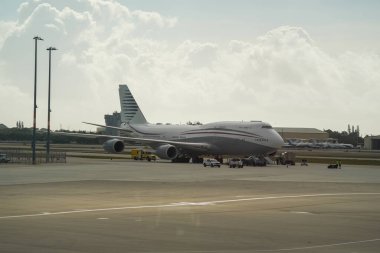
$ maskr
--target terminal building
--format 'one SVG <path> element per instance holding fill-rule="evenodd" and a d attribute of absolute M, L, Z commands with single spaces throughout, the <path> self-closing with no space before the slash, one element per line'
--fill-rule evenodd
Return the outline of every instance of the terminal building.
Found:
<path fill-rule="evenodd" d="M 364 139 L 364 149 L 369 150 L 380 150 L 380 135 L 376 136 L 366 136 Z"/>
<path fill-rule="evenodd" d="M 121 123 L 121 114 L 115 111 L 112 115 L 106 115 L 104 116 L 105 120 L 106 126 L 109 126 L 120 127 Z M 119 131 L 115 129 L 106 128 L 105 130 L 105 134 L 116 136 L 120 135 L 119 134 Z"/>

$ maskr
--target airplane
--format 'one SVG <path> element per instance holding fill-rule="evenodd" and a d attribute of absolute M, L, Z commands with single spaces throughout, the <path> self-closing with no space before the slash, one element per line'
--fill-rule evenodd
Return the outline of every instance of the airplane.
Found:
<path fill-rule="evenodd" d="M 341 149 L 352 149 L 355 147 L 351 144 L 341 143 L 328 141 L 323 143 L 322 144 L 324 148 Z"/>
<path fill-rule="evenodd" d="M 247 122 L 239 121 L 226 121 L 203 124 L 204 125 L 184 125 L 154 124 L 148 123 L 133 96 L 126 85 L 120 85 L 119 91 L 121 106 L 121 114 L 124 121 L 120 127 L 106 126 L 99 124 L 84 122 L 86 124 L 118 130 L 127 133 L 129 136 L 116 136 L 96 134 L 61 133 L 67 135 L 72 135 L 91 138 L 96 137 L 105 138 L 109 139 L 103 145 L 104 150 L 111 153 L 119 153 L 123 151 L 125 146 L 124 142 L 135 142 L 149 146 L 153 149 L 155 154 L 160 158 L 175 161 L 189 161 L 191 157 L 194 163 L 199 160 L 201 156 L 213 156 L 217 157 L 228 156 L 245 156 L 256 155 L 267 156 L 274 153 L 285 144 L 282 137 L 274 130 L 270 124 L 259 121 L 251 121 Z"/>
<path fill-rule="evenodd" d="M 323 142 L 314 140 L 304 141 L 306 140 L 297 140 L 299 141 L 293 140 L 287 140 L 284 146 L 282 147 L 287 148 L 306 148 L 321 149 L 319 148 L 326 149 L 350 149 L 354 148 L 352 144 L 340 143 L 333 139 L 327 139 L 329 140 Z"/>
<path fill-rule="evenodd" d="M 306 142 L 303 140 L 293 139 L 289 139 L 287 140 L 286 140 L 284 145 L 282 146 L 285 148 L 318 148 L 318 146 L 313 142 Z"/>

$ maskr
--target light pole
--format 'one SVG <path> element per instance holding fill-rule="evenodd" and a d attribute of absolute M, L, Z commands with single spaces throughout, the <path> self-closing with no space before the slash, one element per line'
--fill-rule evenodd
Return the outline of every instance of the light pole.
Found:
<path fill-rule="evenodd" d="M 57 50 L 57 49 L 53 47 L 50 47 L 46 49 L 49 51 L 49 71 L 48 90 L 48 123 L 47 136 L 47 140 L 46 149 L 47 147 L 46 154 L 46 162 L 49 162 L 50 146 L 50 114 L 51 110 L 50 105 L 51 84 L 51 51 L 53 50 Z"/>
<path fill-rule="evenodd" d="M 34 86 L 34 105 L 33 124 L 33 129 L 32 148 L 32 163 L 35 164 L 36 164 L 36 111 L 37 107 L 36 103 L 37 85 L 37 41 L 39 40 L 43 40 L 41 37 L 37 36 L 36 35 L 33 39 L 35 40 L 35 67 Z"/>

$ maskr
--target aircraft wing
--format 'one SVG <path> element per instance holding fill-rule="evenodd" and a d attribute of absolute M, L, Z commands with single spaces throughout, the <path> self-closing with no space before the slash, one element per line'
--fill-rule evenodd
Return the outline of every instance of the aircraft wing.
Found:
<path fill-rule="evenodd" d="M 123 140 L 127 142 L 138 142 L 146 145 L 159 146 L 165 144 L 170 144 L 177 147 L 178 148 L 188 149 L 196 151 L 205 151 L 209 150 L 210 146 L 210 144 L 206 143 L 198 143 L 178 141 L 154 139 L 142 138 L 131 137 L 117 136 L 108 135 L 94 134 L 76 133 L 62 132 L 52 132 L 52 134 L 57 134 L 61 135 L 81 137 L 90 138 L 99 138 L 116 139 Z M 115 129 L 119 129 L 117 128 L 115 127 Z"/>
<path fill-rule="evenodd" d="M 124 128 L 111 126 L 108 126 L 97 124 L 86 122 L 82 122 L 82 123 L 95 126 L 109 128 L 109 129 L 113 129 L 121 131 L 123 131 L 131 133 L 133 132 L 132 130 Z"/>

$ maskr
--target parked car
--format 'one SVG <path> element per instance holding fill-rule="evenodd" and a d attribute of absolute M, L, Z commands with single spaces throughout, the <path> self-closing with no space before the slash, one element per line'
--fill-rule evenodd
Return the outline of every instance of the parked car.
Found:
<path fill-rule="evenodd" d="M 8 163 L 10 160 L 7 156 L 6 154 L 0 154 L 0 163 Z"/>
<path fill-rule="evenodd" d="M 239 168 L 243 168 L 243 161 L 241 159 L 237 158 L 233 158 L 229 160 L 229 166 L 230 168 L 234 168 L 238 167 Z"/>
<path fill-rule="evenodd" d="M 243 164 L 247 166 L 266 166 L 266 160 L 263 158 L 259 158 L 254 156 L 250 156 L 250 157 L 243 159 Z"/>
<path fill-rule="evenodd" d="M 203 165 L 204 167 L 208 166 L 213 167 L 217 166 L 215 167 L 220 167 L 221 165 L 221 163 L 215 159 L 213 159 L 207 158 L 209 159 L 204 159 Z"/>

